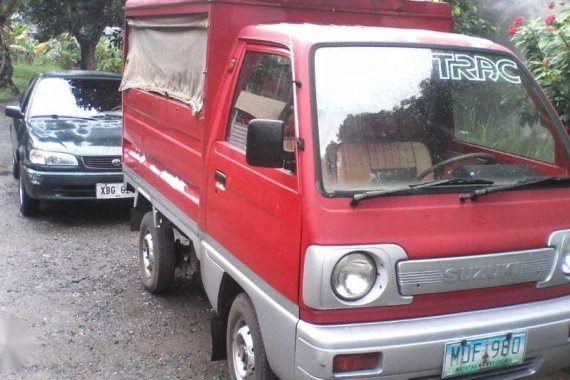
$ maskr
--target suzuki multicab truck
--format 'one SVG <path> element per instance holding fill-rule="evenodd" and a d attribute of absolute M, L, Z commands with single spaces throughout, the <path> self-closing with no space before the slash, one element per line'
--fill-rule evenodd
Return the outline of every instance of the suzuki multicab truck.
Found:
<path fill-rule="evenodd" d="M 452 23 L 448 4 L 410 1 L 256 1 L 128 0 L 126 4 L 126 62 L 123 82 L 124 114 L 123 153 L 126 182 L 137 192 L 131 221 L 140 231 L 140 269 L 144 285 L 152 294 L 166 291 L 176 276 L 198 273 L 216 316 L 212 321 L 213 358 L 227 358 L 232 379 L 356 379 L 517 378 L 567 367 L 570 357 L 570 140 L 553 107 L 519 60 L 509 50 L 485 40 L 447 33 Z"/>

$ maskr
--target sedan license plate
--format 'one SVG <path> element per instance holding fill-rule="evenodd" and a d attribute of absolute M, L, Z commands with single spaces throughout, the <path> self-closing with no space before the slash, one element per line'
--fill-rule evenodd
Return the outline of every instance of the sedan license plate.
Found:
<path fill-rule="evenodd" d="M 122 183 L 96 183 L 96 199 L 108 199 L 127 198 L 134 197 L 134 193 L 127 191 L 126 185 Z"/>
<path fill-rule="evenodd" d="M 486 337 L 478 337 L 455 342 L 447 343 L 445 347 L 442 378 L 446 378 L 470 374 L 482 371 L 496 369 L 503 367 L 521 364 L 524 360 L 527 338 L 527 332 L 516 332 L 516 333 Z"/>

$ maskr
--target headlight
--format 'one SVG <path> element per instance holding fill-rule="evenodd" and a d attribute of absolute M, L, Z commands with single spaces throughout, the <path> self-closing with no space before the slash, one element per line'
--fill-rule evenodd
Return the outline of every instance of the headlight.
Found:
<path fill-rule="evenodd" d="M 570 252 L 564 255 L 562 259 L 562 270 L 565 276 L 570 276 Z"/>
<path fill-rule="evenodd" d="M 353 252 L 346 255 L 339 260 L 332 271 L 331 284 L 333 290 L 336 296 L 345 301 L 355 301 L 361 299 L 369 293 L 375 283 L 377 275 L 377 268 L 372 258 L 367 254 L 363 252 Z"/>
<path fill-rule="evenodd" d="M 73 155 L 65 153 L 57 152 L 52 152 L 35 149 L 30 150 L 29 158 L 31 163 L 39 165 L 58 166 L 77 166 L 78 164 L 77 158 Z"/>

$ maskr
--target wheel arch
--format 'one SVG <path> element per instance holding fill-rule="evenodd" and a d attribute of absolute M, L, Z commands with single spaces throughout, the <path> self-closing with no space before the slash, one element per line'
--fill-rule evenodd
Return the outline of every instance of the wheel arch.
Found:
<path fill-rule="evenodd" d="M 218 293 L 217 302 L 212 304 L 216 313 L 216 317 L 211 320 L 212 352 L 211 360 L 222 360 L 227 359 L 226 340 L 227 326 L 228 316 L 233 302 L 240 293 L 245 293 L 244 289 L 226 272 L 224 272 L 219 286 Z"/>
<path fill-rule="evenodd" d="M 295 359 L 296 327 L 298 320 L 298 305 L 284 297 L 273 289 L 260 277 L 237 259 L 216 242 L 211 240 L 202 242 L 201 277 L 208 298 L 217 316 L 211 320 L 212 334 L 212 360 L 225 358 L 226 354 L 225 333 L 227 329 L 227 319 L 229 308 L 237 295 L 242 291 L 250 298 L 257 316 L 268 360 L 273 371 L 281 378 L 293 378 L 295 370 Z M 279 330 L 281 334 L 274 333 Z"/>

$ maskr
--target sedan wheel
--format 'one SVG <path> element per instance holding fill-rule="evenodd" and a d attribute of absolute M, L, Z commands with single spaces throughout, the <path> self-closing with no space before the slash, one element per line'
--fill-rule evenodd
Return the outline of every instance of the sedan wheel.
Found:
<path fill-rule="evenodd" d="M 28 217 L 37 215 L 39 208 L 39 200 L 31 197 L 28 193 L 23 182 L 23 176 L 22 163 L 19 166 L 19 198 L 20 210 L 23 216 Z"/>
<path fill-rule="evenodd" d="M 14 157 L 13 156 L 12 163 L 12 172 L 13 176 L 15 179 L 19 179 L 20 172 L 19 171 L 19 165 L 18 160 Z"/>

